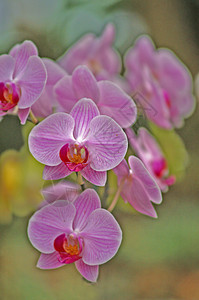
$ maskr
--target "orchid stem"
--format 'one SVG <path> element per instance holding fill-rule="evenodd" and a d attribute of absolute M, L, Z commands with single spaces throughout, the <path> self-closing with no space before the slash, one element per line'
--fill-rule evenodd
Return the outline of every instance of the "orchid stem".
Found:
<path fill-rule="evenodd" d="M 107 210 L 110 212 L 112 212 L 116 205 L 118 200 L 124 184 L 124 180 L 123 182 L 121 182 L 114 197 L 112 202 L 108 208 Z"/>
<path fill-rule="evenodd" d="M 30 109 L 29 117 L 30 115 L 30 120 L 33 124 L 37 125 L 39 122 L 31 110 Z"/>
<path fill-rule="evenodd" d="M 76 172 L 78 181 L 78 182 L 80 185 L 83 192 L 85 189 L 85 187 L 82 176 L 80 172 Z"/>

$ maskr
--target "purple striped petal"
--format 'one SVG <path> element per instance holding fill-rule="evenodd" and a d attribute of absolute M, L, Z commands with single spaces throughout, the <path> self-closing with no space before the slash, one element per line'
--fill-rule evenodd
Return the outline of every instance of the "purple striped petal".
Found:
<path fill-rule="evenodd" d="M 30 108 L 27 108 L 23 109 L 18 109 L 18 116 L 20 120 L 22 125 L 24 125 L 25 124 L 29 114 L 30 110 Z"/>
<path fill-rule="evenodd" d="M 143 185 L 147 194 L 148 194 L 150 201 L 154 202 L 154 203 L 158 204 L 162 202 L 162 195 L 160 190 L 157 184 L 145 167 L 141 160 L 134 156 L 130 156 L 128 160 L 129 162 L 130 168 L 131 168 L 133 172 L 133 176 L 135 179 L 135 175 L 142 183 Z"/>
<path fill-rule="evenodd" d="M 82 38 L 74 45 L 69 49 L 67 51 L 63 56 L 59 58 L 58 63 L 70 74 L 72 74 L 73 70 L 79 65 L 83 64 L 84 60 L 85 62 L 87 58 L 89 55 L 91 47 L 92 48 L 95 37 L 93 34 L 88 34 Z"/>
<path fill-rule="evenodd" d="M 99 266 L 95 265 L 97 266 L 90 266 L 84 263 L 82 259 L 81 259 L 77 261 L 76 260 L 75 265 L 77 269 L 83 277 L 89 281 L 94 282 L 96 282 L 98 277 L 99 271 Z"/>
<path fill-rule="evenodd" d="M 97 103 L 99 99 L 99 91 L 96 79 L 95 78 L 91 71 L 85 66 L 78 66 L 74 71 L 72 77 L 72 82 L 73 86 L 77 99 L 78 100 L 82 98 L 88 98 L 92 99 L 95 103 Z"/>
<path fill-rule="evenodd" d="M 129 175 L 129 168 L 127 163 L 125 159 L 123 159 L 121 163 L 116 167 L 113 170 L 116 175 L 117 175 L 119 183 L 121 182 L 121 180 Z"/>
<path fill-rule="evenodd" d="M 50 166 L 46 165 L 44 168 L 43 175 L 43 179 L 46 180 L 56 180 L 64 178 L 68 176 L 72 173 L 68 168 L 62 161 L 59 165 L 55 166 Z"/>
<path fill-rule="evenodd" d="M 107 116 L 96 116 L 90 123 L 90 128 L 89 135 L 87 138 L 88 147 L 90 158 L 90 164 L 91 168 L 97 171 L 105 171 L 113 168 L 117 166 L 121 162 L 124 157 L 126 153 L 128 144 L 126 135 L 118 124 L 114 120 Z"/>
<path fill-rule="evenodd" d="M 93 212 L 92 212 L 88 218 L 86 226 L 81 233 L 81 235 L 84 239 L 84 250 L 82 258 L 83 262 L 90 265 L 95 265 L 102 264 L 106 262 L 112 258 L 116 253 L 121 243 L 122 237 L 122 232 L 117 222 L 111 213 L 104 209 L 97 209 Z"/>
<path fill-rule="evenodd" d="M 14 62 L 15 64 L 13 57 L 12 57 L 9 55 L 1 55 L 0 58 L 0 82 L 4 82 L 8 80 L 12 80 L 14 68 Z"/>
<path fill-rule="evenodd" d="M 54 166 L 60 164 L 61 160 L 59 154 L 59 152 L 62 146 L 73 139 L 73 135 L 72 134 L 74 126 L 74 122 L 73 118 L 69 115 L 64 113 L 57 113 L 48 117 L 43 121 L 34 127 L 30 133 L 29 138 L 29 145 L 30 151 L 35 158 L 41 163 L 46 164 L 50 166 Z"/>
<path fill-rule="evenodd" d="M 52 203 L 57 200 L 66 200 L 70 202 L 73 202 L 77 197 L 80 192 L 80 186 L 77 184 L 67 181 L 62 181 L 56 184 L 52 184 L 51 186 L 49 186 L 46 187 L 41 191 L 45 199 L 45 203 L 47 204 Z"/>
<path fill-rule="evenodd" d="M 73 228 L 79 232 L 86 226 L 88 218 L 91 213 L 98 208 L 101 208 L 101 203 L 98 195 L 95 190 L 91 189 L 88 189 L 83 192 L 78 197 L 74 202 L 73 205 L 75 206 L 76 210 L 76 215 L 74 219 Z"/>
<path fill-rule="evenodd" d="M 72 232 L 72 225 L 76 211 L 75 207 L 67 201 L 63 200 L 59 200 L 51 204 L 46 206 L 42 208 L 34 214 L 31 218 L 29 222 L 28 229 L 28 235 L 31 242 L 36 249 L 43 253 L 52 253 L 54 250 L 54 241 L 56 237 L 64 233 L 68 233 Z"/>
<path fill-rule="evenodd" d="M 46 84 L 47 83 L 49 85 L 53 85 L 67 74 L 64 69 L 59 66 L 56 62 L 51 59 L 47 58 L 42 58 L 42 60 L 44 64 L 48 75 Z"/>
<path fill-rule="evenodd" d="M 98 84 L 100 91 L 100 100 L 98 104 L 101 114 L 104 114 L 109 116 L 115 120 L 121 127 L 125 128 L 130 126 L 135 122 L 137 114 L 137 111 L 136 106 L 133 100 L 121 89 L 115 84 L 111 82 L 107 81 L 99 81 Z"/>
<path fill-rule="evenodd" d="M 66 264 L 61 263 L 58 259 L 58 257 L 57 252 L 52 252 L 54 253 L 46 254 L 42 253 L 39 258 L 38 262 L 37 263 L 37 267 L 41 269 L 53 269 L 58 268 L 65 265 Z"/>
<path fill-rule="evenodd" d="M 125 183 L 122 189 L 121 196 L 124 200 L 125 202 L 129 202 L 130 205 L 135 209 L 141 213 L 152 217 L 157 218 L 157 215 L 155 210 L 153 206 L 150 201 L 150 198 L 145 189 L 145 188 L 140 180 L 136 177 L 132 176 L 132 180 L 130 182 L 129 178 Z"/>
<path fill-rule="evenodd" d="M 105 171 L 96 171 L 91 168 L 90 165 L 88 165 L 83 169 L 82 168 L 81 173 L 84 178 L 88 181 L 95 185 L 100 186 L 104 186 L 106 182 L 107 178 L 107 172 Z"/>
<path fill-rule="evenodd" d="M 38 99 L 42 92 L 46 83 L 47 75 L 45 67 L 42 61 L 39 57 L 35 56 L 31 56 L 33 57 L 30 57 L 26 65 L 26 66 L 20 74 L 16 77 L 16 81 L 19 85 L 21 89 L 21 96 L 18 105 L 19 108 L 25 108 L 29 107 Z"/>
<path fill-rule="evenodd" d="M 77 101 L 77 99 L 74 93 L 73 87 L 72 84 L 72 77 L 67 75 L 57 82 L 57 83 L 54 87 L 54 92 L 57 100 L 64 110 L 65 112 L 70 113 L 71 110 Z"/>
<path fill-rule="evenodd" d="M 73 108 L 70 114 L 74 119 L 75 120 L 74 137 L 80 142 L 85 139 L 88 133 L 90 128 L 89 128 L 91 120 L 95 117 L 99 115 L 99 111 L 96 105 L 93 101 L 89 99 L 84 98 L 78 101 L 78 102 Z"/>
<path fill-rule="evenodd" d="M 29 57 L 32 56 L 36 56 L 38 55 L 38 51 L 35 45 L 30 41 L 24 41 L 20 46 L 19 44 L 14 47 L 11 50 L 9 54 L 15 58 L 15 62 L 14 77 L 15 78 L 24 70 L 28 62 Z"/>

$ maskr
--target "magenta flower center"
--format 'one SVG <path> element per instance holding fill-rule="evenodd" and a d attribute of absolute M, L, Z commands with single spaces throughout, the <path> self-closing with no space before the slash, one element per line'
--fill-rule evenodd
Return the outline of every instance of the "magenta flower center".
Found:
<path fill-rule="evenodd" d="M 154 172 L 156 176 L 160 178 L 164 176 L 165 174 L 166 171 L 167 173 L 167 164 L 165 159 L 163 158 L 159 160 L 154 160 L 152 163 L 152 167 Z"/>
<path fill-rule="evenodd" d="M 73 263 L 81 258 L 80 253 L 81 255 L 83 245 L 82 244 L 82 240 L 75 235 L 75 234 L 72 233 L 66 237 L 65 234 L 63 234 L 57 237 L 54 242 L 54 247 L 55 249 L 58 253 L 58 258 L 60 262 L 67 264 Z"/>
<path fill-rule="evenodd" d="M 60 157 L 61 159 L 66 165 L 69 169 L 70 171 L 74 171 L 76 172 L 80 171 L 87 165 L 88 157 L 88 151 L 86 147 L 85 146 L 81 146 L 76 144 L 72 145 L 67 144 L 63 146 L 60 151 Z"/>
<path fill-rule="evenodd" d="M 0 111 L 5 111 L 5 112 L 10 109 L 14 108 L 17 104 L 19 100 L 20 96 L 20 89 L 13 83 L 6 83 L 0 82 Z"/>

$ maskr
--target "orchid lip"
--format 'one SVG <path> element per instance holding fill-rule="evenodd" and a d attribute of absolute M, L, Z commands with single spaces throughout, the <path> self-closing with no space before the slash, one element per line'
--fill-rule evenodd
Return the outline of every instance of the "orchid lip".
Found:
<path fill-rule="evenodd" d="M 64 264 L 69 264 L 74 262 L 80 259 L 81 257 L 80 253 L 81 254 L 83 247 L 83 243 L 81 239 L 82 238 L 77 237 L 76 234 L 70 233 L 66 238 L 66 234 L 62 234 L 55 239 L 54 243 L 54 247 L 57 252 L 58 258 L 59 261 Z"/>
<path fill-rule="evenodd" d="M 83 168 L 87 166 L 88 162 L 88 156 L 89 156 L 87 148 L 85 146 L 81 146 L 77 144 L 65 144 L 61 149 L 59 154 L 61 159 L 69 169 L 71 171 L 77 172 L 82 170 Z"/>
<path fill-rule="evenodd" d="M 0 82 L 0 111 L 6 112 L 7 111 L 13 108 L 18 104 L 20 96 L 20 89 L 13 83 L 9 82 L 3 83 L 5 82 Z"/>

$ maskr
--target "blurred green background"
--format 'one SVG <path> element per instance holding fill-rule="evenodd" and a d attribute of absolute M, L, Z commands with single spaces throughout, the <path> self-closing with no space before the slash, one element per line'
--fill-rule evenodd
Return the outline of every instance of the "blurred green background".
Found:
<path fill-rule="evenodd" d="M 45 271 L 40 270 L 35 267 L 39 254 L 29 243 L 26 232 L 27 224 L 29 217 L 20 217 L 14 216 L 11 223 L 0 225 L 0 299 L 5 300 L 15 299 L 26 300 L 60 300 L 65 299 L 74 300 L 78 299 L 115 300 L 150 299 L 176 300 L 180 299 L 191 300 L 199 300 L 199 175 L 198 171 L 199 163 L 199 136 L 198 132 L 199 120 L 198 108 L 193 115 L 178 132 L 183 139 L 189 154 L 189 162 L 185 177 L 174 186 L 170 190 L 164 197 L 164 202 L 157 208 L 159 219 L 153 220 L 144 216 L 115 209 L 114 214 L 121 225 L 124 235 L 122 245 L 116 257 L 106 264 L 100 267 L 100 275 L 97 284 L 93 285 L 88 283 L 81 278 L 75 269 L 74 265 L 69 265 L 57 270 Z M 193 0 L 94 0 L 90 1 L 82 0 L 0 0 L 0 54 L 6 52 L 16 43 L 30 38 L 37 44 L 41 56 L 56 58 L 85 32 L 92 31 L 100 34 L 104 25 L 109 21 L 114 22 L 117 30 L 116 46 L 122 54 L 140 33 L 149 33 L 158 47 L 169 47 L 183 60 L 192 73 L 193 77 L 199 72 L 199 0 Z M 20 149 L 23 143 L 23 136 L 21 132 L 18 119 L 13 116 L 7 116 L 0 124 L 0 152 L 2 153 L 7 149 Z M 41 179 L 39 183 L 33 178 L 28 176 L 30 187 L 27 191 L 27 201 L 30 201 L 32 210 L 32 189 L 43 184 Z M 35 172 L 41 175 L 40 165 L 35 167 L 35 162 L 24 161 L 28 151 L 23 149 L 21 163 L 27 163 L 31 172 L 33 167 Z M 22 167 L 19 165 L 19 174 Z M 0 178 L 1 183 L 5 178 Z"/>

